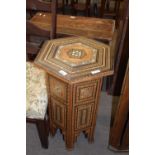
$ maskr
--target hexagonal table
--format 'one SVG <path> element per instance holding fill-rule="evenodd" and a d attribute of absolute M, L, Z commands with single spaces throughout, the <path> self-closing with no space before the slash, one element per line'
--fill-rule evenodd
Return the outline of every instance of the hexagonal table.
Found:
<path fill-rule="evenodd" d="M 45 42 L 35 61 L 35 64 L 46 70 L 49 74 L 50 91 L 50 95 L 51 101 L 49 105 L 50 128 L 52 135 L 55 135 L 57 128 L 61 129 L 66 145 L 67 149 L 72 149 L 76 140 L 78 135 L 83 131 L 89 142 L 92 142 L 94 138 L 94 131 L 95 127 L 97 110 L 101 88 L 102 82 L 102 78 L 105 76 L 112 75 L 113 71 L 110 64 L 110 50 L 109 46 L 99 42 L 81 37 L 67 37 L 69 38 L 58 39 L 52 40 Z"/>

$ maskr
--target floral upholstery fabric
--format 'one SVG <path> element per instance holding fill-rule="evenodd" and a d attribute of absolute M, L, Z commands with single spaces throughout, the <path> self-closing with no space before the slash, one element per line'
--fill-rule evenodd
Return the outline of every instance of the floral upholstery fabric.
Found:
<path fill-rule="evenodd" d="M 47 76 L 46 72 L 41 69 L 36 67 L 33 63 L 29 62 L 26 62 L 26 117 L 29 118 L 40 119 L 44 119 L 46 113 L 48 102 L 48 94 L 47 83 L 47 79 L 46 81 Z"/>

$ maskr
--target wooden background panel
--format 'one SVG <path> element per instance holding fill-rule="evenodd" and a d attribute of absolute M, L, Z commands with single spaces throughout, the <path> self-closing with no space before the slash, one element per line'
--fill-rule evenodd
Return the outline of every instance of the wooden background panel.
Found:
<path fill-rule="evenodd" d="M 84 36 L 90 38 L 94 38 L 98 39 L 111 41 L 112 39 L 115 28 L 115 21 L 110 19 L 102 19 L 96 18 L 84 17 L 78 16 L 74 17 L 66 15 L 58 15 L 57 18 L 57 33 L 71 35 Z M 45 13 L 41 12 L 32 17 L 30 21 L 35 25 L 39 27 L 48 31 L 50 31 L 51 27 L 51 14 L 49 13 Z"/>

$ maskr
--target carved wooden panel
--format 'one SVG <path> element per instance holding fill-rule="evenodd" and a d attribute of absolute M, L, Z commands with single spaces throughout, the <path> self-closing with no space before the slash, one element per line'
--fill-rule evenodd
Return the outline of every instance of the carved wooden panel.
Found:
<path fill-rule="evenodd" d="M 59 100 L 66 101 L 67 101 L 67 84 L 65 84 L 65 83 L 61 81 L 56 79 L 57 78 L 50 77 L 50 83 L 51 87 L 50 88 L 51 96 Z"/>
<path fill-rule="evenodd" d="M 75 108 L 75 119 L 76 117 L 75 122 L 75 130 L 83 129 L 87 127 L 91 126 L 92 121 L 93 107 L 94 104 L 92 103 L 88 103 L 85 105 L 80 105 L 76 107 Z"/>
<path fill-rule="evenodd" d="M 56 128 L 60 128 L 64 136 L 64 139 L 66 143 L 66 147 L 69 149 L 72 149 L 77 136 L 83 131 L 86 135 L 89 142 L 93 142 L 95 126 L 96 116 L 100 90 L 101 90 L 102 78 L 104 76 L 114 74 L 110 64 L 110 47 L 94 40 L 89 39 L 80 37 L 70 37 L 64 38 L 51 40 L 46 42 L 43 46 L 35 61 L 36 64 L 44 69 L 49 73 L 50 91 L 52 102 L 51 101 L 52 106 L 49 106 L 51 114 L 50 115 L 50 122 L 51 132 L 53 136 L 56 132 Z"/>
<path fill-rule="evenodd" d="M 66 109 L 65 105 L 64 105 L 61 103 L 60 103 L 57 101 L 53 99 L 52 100 L 52 106 L 53 110 L 52 108 L 53 114 L 53 122 L 59 126 L 63 128 L 67 127 L 66 126 Z"/>
<path fill-rule="evenodd" d="M 96 97 L 97 87 L 98 89 L 99 81 L 97 80 L 93 80 L 95 81 L 91 81 L 77 84 L 74 89 L 75 89 L 75 104 L 85 104 L 85 101 L 94 101 Z"/>

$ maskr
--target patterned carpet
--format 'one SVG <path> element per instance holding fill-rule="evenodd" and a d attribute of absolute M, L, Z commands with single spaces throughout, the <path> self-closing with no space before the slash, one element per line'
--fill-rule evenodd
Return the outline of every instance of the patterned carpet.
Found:
<path fill-rule="evenodd" d="M 44 150 L 41 146 L 38 135 L 37 130 L 35 125 L 27 123 L 26 130 L 27 131 L 26 138 L 26 154 L 29 155 L 116 155 L 127 155 L 130 153 L 126 152 L 116 153 L 108 149 L 108 139 L 109 135 L 110 121 L 111 107 L 112 97 L 107 95 L 106 93 L 102 92 L 99 105 L 97 119 L 95 134 L 95 139 L 94 143 L 90 144 L 88 143 L 87 138 L 86 140 L 83 134 L 81 134 L 78 138 L 77 143 L 75 143 L 75 147 L 74 147 L 73 151 L 67 151 L 65 148 L 65 144 L 59 131 L 58 130 L 54 138 L 50 137 L 49 138 L 49 148 Z"/>

